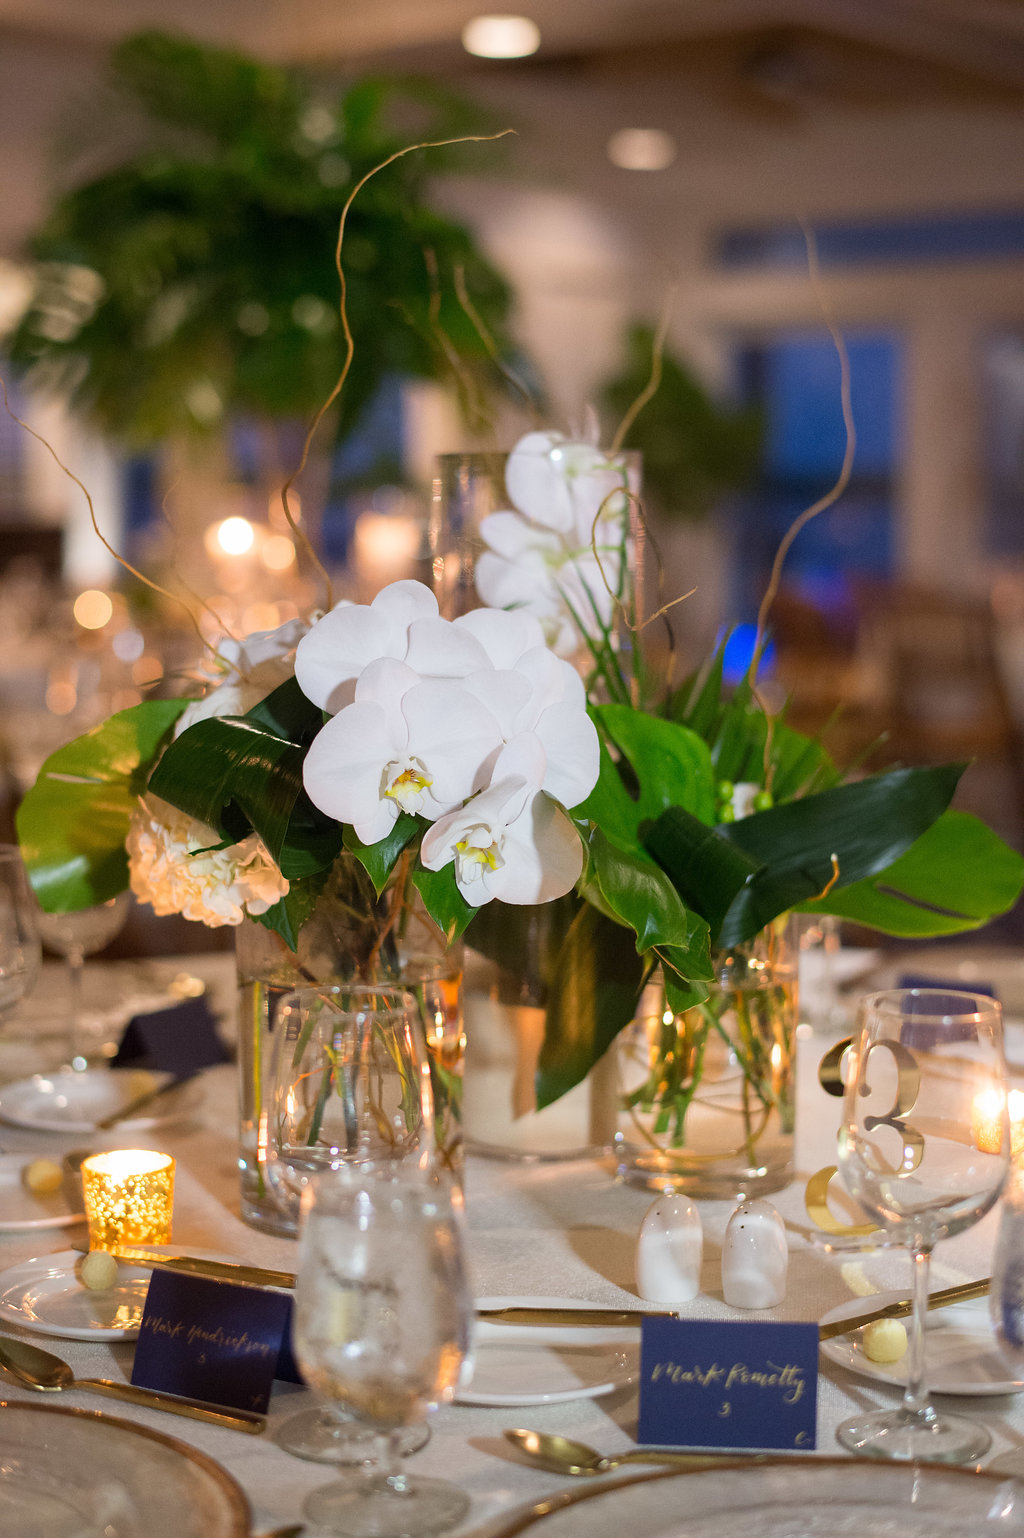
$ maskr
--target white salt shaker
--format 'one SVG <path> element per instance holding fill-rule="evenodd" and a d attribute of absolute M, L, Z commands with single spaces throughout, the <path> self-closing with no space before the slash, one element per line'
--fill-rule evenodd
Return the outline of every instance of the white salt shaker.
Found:
<path fill-rule="evenodd" d="M 646 1301 L 673 1305 L 685 1303 L 697 1296 L 700 1290 L 703 1247 L 703 1237 L 700 1216 L 692 1201 L 683 1195 L 667 1193 L 658 1197 L 645 1214 L 639 1233 L 636 1257 L 636 1277 L 639 1296 Z"/>
<path fill-rule="evenodd" d="M 726 1232 L 721 1261 L 723 1293 L 726 1302 L 733 1307 L 749 1309 L 765 1309 L 781 1303 L 785 1297 L 788 1262 L 788 1245 L 782 1219 L 772 1204 L 762 1199 L 740 1204 L 730 1218 Z"/>

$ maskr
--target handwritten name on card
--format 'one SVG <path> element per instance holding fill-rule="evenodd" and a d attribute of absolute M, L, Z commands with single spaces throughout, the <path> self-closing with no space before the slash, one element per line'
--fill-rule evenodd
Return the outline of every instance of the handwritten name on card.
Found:
<path fill-rule="evenodd" d="M 671 1318 L 645 1318 L 642 1328 L 639 1440 L 647 1444 L 707 1448 L 779 1449 L 810 1450 L 816 1445 L 818 1331 L 816 1324 L 778 1324 L 747 1321 L 701 1322 Z"/>
<path fill-rule="evenodd" d="M 297 1378 L 289 1347 L 292 1298 L 281 1292 L 156 1269 L 150 1283 L 132 1371 L 132 1383 L 244 1410 L 266 1412 L 274 1377 Z"/>

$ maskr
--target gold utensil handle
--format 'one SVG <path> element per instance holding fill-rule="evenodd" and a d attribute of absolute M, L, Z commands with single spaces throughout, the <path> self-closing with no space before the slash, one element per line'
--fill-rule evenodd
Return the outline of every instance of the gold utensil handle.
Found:
<path fill-rule="evenodd" d="M 96 1392 L 107 1396 L 255 1435 L 261 1434 L 266 1426 L 265 1417 L 248 1412 L 221 1410 L 182 1398 L 167 1395 L 135 1385 L 108 1380 L 90 1379 L 75 1379 L 74 1387 Z"/>
<path fill-rule="evenodd" d="M 908 1317 L 912 1312 L 912 1301 L 908 1299 L 894 1302 L 864 1313 L 819 1327 L 819 1339 L 824 1340 L 847 1334 L 870 1323 L 884 1319 L 897 1319 Z M 971 1283 L 960 1284 L 929 1294 L 927 1305 L 929 1311 L 985 1296 L 990 1290 L 992 1278 L 983 1278 Z"/>
<path fill-rule="evenodd" d="M 639 1310 L 619 1310 L 608 1308 L 585 1307 L 577 1309 L 518 1306 L 496 1308 L 479 1308 L 475 1311 L 480 1319 L 501 1324 L 566 1325 L 615 1327 L 626 1326 L 639 1327 L 645 1317 L 673 1317 L 669 1311 L 661 1310 L 645 1313 Z"/>
<path fill-rule="evenodd" d="M 294 1289 L 296 1281 L 295 1274 L 266 1268 L 230 1262 L 220 1262 L 192 1256 L 170 1256 L 142 1248 L 118 1248 L 117 1257 L 126 1263 L 146 1267 L 158 1267 L 181 1272 L 254 1285 Z"/>
<path fill-rule="evenodd" d="M 192 1072 L 172 1079 L 165 1083 L 138 1096 L 108 1115 L 97 1121 L 95 1125 L 97 1130 L 108 1130 L 124 1120 L 136 1115 L 139 1111 L 148 1107 L 157 1100 L 182 1086 L 196 1077 L 196 1073 Z"/>

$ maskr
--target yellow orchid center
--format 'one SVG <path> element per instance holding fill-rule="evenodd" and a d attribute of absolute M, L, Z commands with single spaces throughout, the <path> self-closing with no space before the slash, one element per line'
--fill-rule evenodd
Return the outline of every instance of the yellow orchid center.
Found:
<path fill-rule="evenodd" d="M 497 843 L 493 842 L 485 847 L 479 847 L 467 839 L 456 842 L 455 848 L 461 867 L 477 865 L 493 870 L 500 868 L 504 863 L 499 851 Z"/>
<path fill-rule="evenodd" d="M 405 768 L 386 784 L 384 795 L 395 800 L 405 812 L 416 812 L 420 808 L 423 792 L 431 786 L 433 782 L 426 773 L 424 768 L 421 766 Z"/>

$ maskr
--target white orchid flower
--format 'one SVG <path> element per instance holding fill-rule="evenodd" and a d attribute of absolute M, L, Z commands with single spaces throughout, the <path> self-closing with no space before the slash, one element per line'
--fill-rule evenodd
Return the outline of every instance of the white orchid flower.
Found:
<path fill-rule="evenodd" d="M 481 534 L 487 548 L 478 559 L 475 572 L 477 590 L 484 603 L 494 608 L 517 610 L 538 618 L 548 644 L 559 656 L 569 656 L 579 647 L 581 636 L 597 636 L 611 627 L 623 575 L 623 558 L 629 551 L 626 525 L 627 497 L 612 494 L 624 487 L 626 469 L 590 444 L 573 443 L 554 433 L 533 433 L 520 440 L 507 461 L 506 486 L 515 509 L 499 511 L 482 520 Z"/>
<path fill-rule="evenodd" d="M 497 760 L 491 785 L 461 808 L 439 819 L 422 838 L 421 860 L 426 869 L 439 870 L 453 862 L 457 887 L 470 906 L 478 907 L 495 899 L 514 905 L 533 905 L 547 902 L 570 891 L 582 873 L 583 851 L 579 834 L 560 806 L 538 788 L 546 770 L 544 750 L 534 736 L 528 734 L 509 742 Z"/>
<path fill-rule="evenodd" d="M 440 617 L 436 597 L 426 585 L 407 579 L 385 586 L 369 605 L 339 604 L 315 624 L 297 647 L 294 673 L 305 696 L 333 715 L 350 705 L 356 697 L 356 684 L 366 666 L 384 657 L 407 663 L 423 676 L 435 678 L 459 678 L 487 664 L 486 654 L 469 632 L 461 632 Z"/>
<path fill-rule="evenodd" d="M 406 663 L 385 656 L 363 668 L 355 688 L 355 700 L 326 723 L 309 748 L 304 763 L 304 785 L 311 800 L 324 814 L 351 825 L 362 843 L 374 844 L 386 836 L 402 811 L 420 814 L 433 822 L 486 785 L 503 740 L 498 722 L 480 698 L 449 679 L 423 679 Z"/>
<path fill-rule="evenodd" d="M 309 628 L 307 622 L 295 619 L 273 630 L 254 632 L 239 642 L 229 637 L 218 643 L 217 664 L 225 680 L 209 690 L 205 696 L 190 703 L 179 718 L 175 730 L 175 737 L 199 720 L 218 717 L 243 715 L 280 685 L 293 676 L 296 647 Z"/>

